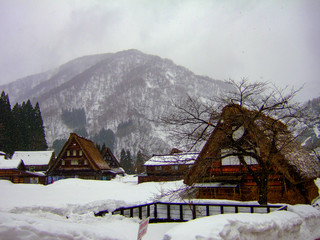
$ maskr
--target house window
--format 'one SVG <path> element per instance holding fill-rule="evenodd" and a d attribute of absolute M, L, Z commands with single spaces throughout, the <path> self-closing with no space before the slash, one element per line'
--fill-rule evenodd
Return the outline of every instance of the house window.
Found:
<path fill-rule="evenodd" d="M 82 156 L 83 155 L 82 150 L 79 150 L 79 156 Z"/>
<path fill-rule="evenodd" d="M 74 156 L 78 155 L 76 154 L 76 150 L 73 150 L 73 156 Z"/>
<path fill-rule="evenodd" d="M 177 165 L 172 165 L 171 168 L 171 170 L 173 170 L 177 171 L 179 168 L 179 166 Z"/>
<path fill-rule="evenodd" d="M 88 160 L 86 158 L 84 161 L 84 165 L 88 165 Z"/>
<path fill-rule="evenodd" d="M 245 156 L 244 158 L 245 162 L 249 165 L 257 165 L 258 163 L 256 159 L 250 156 Z"/>
<path fill-rule="evenodd" d="M 65 164 L 65 160 L 62 160 L 61 163 L 62 166 L 66 165 Z"/>
<path fill-rule="evenodd" d="M 71 160 L 71 165 L 78 165 L 78 163 L 79 165 L 78 160 Z"/>
<path fill-rule="evenodd" d="M 70 156 L 70 150 L 67 150 L 67 156 Z"/>
<path fill-rule="evenodd" d="M 162 166 L 155 166 L 155 170 L 162 170 Z"/>
<path fill-rule="evenodd" d="M 236 166 L 240 165 L 240 162 L 238 156 L 230 155 L 231 156 L 226 156 L 226 155 L 233 154 L 232 149 L 221 149 L 221 157 L 222 157 L 221 161 L 221 165 L 223 166 L 238 165 Z M 226 157 L 224 157 L 225 155 Z"/>
<path fill-rule="evenodd" d="M 221 158 L 222 156 L 221 164 L 222 166 L 235 165 L 240 165 L 240 161 L 238 157 L 238 156 L 231 155 L 226 157 L 223 157 L 224 156 L 234 153 L 235 152 L 231 149 L 221 149 Z M 244 159 L 248 166 L 249 165 L 254 165 L 258 164 L 257 160 L 254 158 L 250 156 L 244 156 Z M 259 154 L 259 149 L 257 149 L 257 150 Z M 253 152 L 254 150 L 250 151 L 248 152 Z"/>

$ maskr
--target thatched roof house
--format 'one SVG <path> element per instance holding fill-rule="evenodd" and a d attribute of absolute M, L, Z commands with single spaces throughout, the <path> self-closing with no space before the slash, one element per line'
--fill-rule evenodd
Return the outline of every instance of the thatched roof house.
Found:
<path fill-rule="evenodd" d="M 310 203 L 312 199 L 318 196 L 318 190 L 313 180 L 320 176 L 320 166 L 319 161 L 305 150 L 294 140 L 283 123 L 254 111 L 250 111 L 238 105 L 232 104 L 225 107 L 222 112 L 220 121 L 200 153 L 194 165 L 186 176 L 184 182 L 189 185 L 198 187 L 198 197 L 213 198 L 224 198 L 236 200 L 257 200 L 257 185 L 249 171 L 252 170 L 258 175 L 264 168 L 270 171 L 269 180 L 269 191 L 268 198 L 270 202 L 305 203 Z M 244 156 L 241 162 L 239 156 Z M 259 156 L 259 159 L 255 159 L 254 156 Z"/>
<path fill-rule="evenodd" d="M 125 171 L 124 170 L 121 166 L 119 162 L 112 152 L 110 148 L 106 147 L 102 152 L 102 156 L 105 162 L 107 163 L 114 175 L 125 175 Z"/>
<path fill-rule="evenodd" d="M 63 147 L 61 151 L 55 160 L 50 163 L 48 173 L 48 182 L 52 182 L 59 179 L 68 178 L 79 178 L 90 179 L 105 180 L 110 179 L 113 175 L 110 167 L 102 157 L 99 151 L 91 140 L 81 137 L 74 133 L 71 133 L 69 138 Z"/>

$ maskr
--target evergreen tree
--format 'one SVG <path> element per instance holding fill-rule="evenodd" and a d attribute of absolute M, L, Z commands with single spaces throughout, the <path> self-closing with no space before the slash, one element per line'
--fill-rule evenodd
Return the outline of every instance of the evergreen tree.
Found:
<path fill-rule="evenodd" d="M 9 96 L 5 94 L 4 90 L 1 94 L 0 99 L 0 150 L 5 152 L 8 153 L 13 153 L 14 149 L 14 124 L 14 120 L 12 115 L 10 102 L 9 100 Z"/>
<path fill-rule="evenodd" d="M 125 151 L 124 149 L 121 150 L 120 159 L 120 164 L 127 174 L 133 174 L 134 172 L 133 165 L 131 157 L 131 154 L 129 150 Z"/>
<path fill-rule="evenodd" d="M 38 101 L 35 106 L 35 107 L 31 113 L 31 115 L 33 122 L 31 125 L 32 134 L 30 137 L 30 148 L 28 149 L 35 150 L 46 150 L 47 148 L 47 144 L 45 138 L 45 134 L 43 125 L 43 121 L 41 115 L 40 107 Z"/>
<path fill-rule="evenodd" d="M 145 168 L 144 165 L 146 158 L 142 153 L 140 150 L 139 150 L 137 154 L 136 164 L 135 165 L 135 169 L 136 173 L 140 174 L 145 172 Z"/>
<path fill-rule="evenodd" d="M 40 108 L 38 102 L 34 109 L 30 100 L 24 102 L 20 105 L 17 103 L 11 111 L 8 94 L 7 96 L 3 91 L 0 100 L 0 150 L 4 151 L 8 153 L 13 153 L 14 151 L 21 150 L 29 151 L 46 150 L 47 146 L 45 138 L 45 134 L 41 114 Z"/>

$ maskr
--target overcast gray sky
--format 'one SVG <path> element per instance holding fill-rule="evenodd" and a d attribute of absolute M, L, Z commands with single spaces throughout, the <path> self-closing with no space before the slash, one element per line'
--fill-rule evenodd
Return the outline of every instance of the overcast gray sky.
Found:
<path fill-rule="evenodd" d="M 76 57 L 99 53 L 114 52 L 134 48 L 144 52 L 173 60 L 177 64 L 184 66 L 197 74 L 223 80 L 231 78 L 237 80 L 246 76 L 252 81 L 260 80 L 273 82 L 282 87 L 288 86 L 298 88 L 305 84 L 303 92 L 299 96 L 301 100 L 320 97 L 320 0 L 271 0 L 259 1 L 221 0 L 217 1 L 211 0 L 139 0 L 0 0 L 0 85 L 22 77 L 56 67 Z"/>

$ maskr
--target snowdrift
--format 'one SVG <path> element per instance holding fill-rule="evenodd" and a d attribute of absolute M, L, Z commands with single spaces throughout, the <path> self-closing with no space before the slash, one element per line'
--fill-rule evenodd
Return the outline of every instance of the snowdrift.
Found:
<path fill-rule="evenodd" d="M 107 209 L 111 211 L 119 207 L 145 203 L 160 199 L 167 191 L 179 188 L 183 185 L 182 181 L 161 183 L 150 182 L 138 185 L 135 177 L 126 177 L 108 181 L 97 181 L 74 179 L 63 180 L 47 186 L 27 184 L 13 184 L 5 180 L 0 181 L 1 196 L 0 201 L 0 240 L 25 240 L 44 239 L 48 240 L 59 239 L 72 239 L 83 240 L 92 239 L 96 240 L 123 239 L 136 239 L 139 226 L 139 219 L 134 218 L 130 219 L 121 216 L 108 214 L 103 217 L 95 217 L 94 212 Z M 202 218 L 183 223 L 173 223 L 149 224 L 147 235 L 142 240 L 171 239 L 264 239 L 296 239 L 311 240 L 320 238 L 320 211 L 315 207 L 304 205 L 289 206 L 288 211 L 280 211 L 267 214 L 248 214 L 244 213 L 220 215 Z M 316 184 L 320 183 L 318 179 Z"/>

